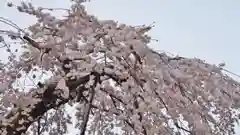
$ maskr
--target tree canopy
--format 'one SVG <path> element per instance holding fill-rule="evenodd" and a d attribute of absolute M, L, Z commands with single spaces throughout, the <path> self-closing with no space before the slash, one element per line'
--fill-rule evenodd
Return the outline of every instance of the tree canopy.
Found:
<path fill-rule="evenodd" d="M 84 0 L 71 0 L 71 7 L 67 9 L 54 9 L 34 6 L 30 3 L 23 2 L 19 5 L 8 3 L 9 7 L 17 8 L 18 11 L 36 17 L 38 21 L 26 29 L 19 28 L 15 23 L 2 17 L 0 21 L 14 27 L 17 31 L 0 30 L 0 42 L 9 54 L 7 62 L 0 62 L 0 78 L 1 106 L 0 131 L 1 135 L 14 135 L 29 134 L 40 135 L 46 132 L 52 135 L 61 135 L 71 131 L 67 128 L 67 124 L 74 124 L 71 120 L 72 116 L 67 114 L 66 105 L 76 108 L 74 127 L 78 129 L 80 135 L 106 134 L 137 135 L 179 135 L 183 134 L 196 135 L 234 135 L 234 123 L 238 122 L 239 116 L 238 112 L 240 96 L 240 84 L 223 72 L 224 64 L 216 65 L 210 64 L 200 59 L 194 58 L 187 58 L 178 56 L 174 57 L 156 51 L 148 46 L 153 39 L 146 33 L 152 29 L 153 25 L 132 26 L 125 24 L 121 24 L 113 20 L 101 20 L 96 17 L 87 13 L 83 4 Z M 21 89 L 16 82 L 27 76 L 32 80 L 39 80 L 36 84 L 28 89 Z M 52 15 L 53 10 L 64 10 L 68 15 L 61 18 Z M 44 75 L 50 76 L 42 82 L 39 78 Z M 17 45 L 9 41 L 18 41 Z M 13 46 L 19 48 L 13 50 Z M 117 134 L 116 128 L 120 129 Z"/>

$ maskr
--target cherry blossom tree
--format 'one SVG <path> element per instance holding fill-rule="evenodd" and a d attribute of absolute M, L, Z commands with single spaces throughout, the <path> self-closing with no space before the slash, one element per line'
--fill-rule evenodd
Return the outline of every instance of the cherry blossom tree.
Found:
<path fill-rule="evenodd" d="M 0 62 L 0 78 L 1 106 L 0 131 L 2 135 L 18 135 L 27 134 L 42 135 L 46 133 L 53 135 L 61 135 L 69 132 L 68 125 L 73 123 L 75 128 L 79 130 L 80 135 L 110 134 L 133 135 L 179 135 L 183 134 L 196 135 L 234 135 L 234 123 L 238 122 L 239 114 L 237 110 L 240 105 L 240 84 L 224 73 L 224 64 L 213 65 L 196 58 L 172 57 L 164 53 L 159 53 L 148 46 L 152 40 L 146 33 L 152 29 L 153 25 L 132 26 L 111 20 L 101 20 L 94 16 L 87 13 L 83 4 L 84 0 L 71 0 L 71 7 L 67 9 L 53 9 L 33 6 L 31 3 L 23 2 L 19 5 L 8 3 L 8 7 L 15 8 L 20 12 L 36 17 L 38 21 L 26 29 L 19 28 L 14 22 L 1 17 L 0 21 L 16 29 L 13 31 L 2 29 L 0 33 L 1 48 L 9 54 L 7 61 Z M 23 82 L 26 77 L 33 82 L 38 82 L 29 88 L 21 88 L 18 82 Z M 67 16 L 57 17 L 51 13 L 56 10 L 66 10 Z M 76 111 L 75 117 L 67 114 L 67 106 L 74 107 Z M 71 122 L 73 117 L 77 123 Z M 117 134 L 116 128 L 121 129 Z M 48 78 L 40 79 L 44 75 Z"/>

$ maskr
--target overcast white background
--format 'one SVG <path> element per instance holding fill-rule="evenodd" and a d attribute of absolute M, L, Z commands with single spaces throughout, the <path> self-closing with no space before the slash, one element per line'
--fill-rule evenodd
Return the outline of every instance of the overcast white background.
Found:
<path fill-rule="evenodd" d="M 153 42 L 150 46 L 158 50 L 161 50 L 188 57 L 197 57 L 205 60 L 210 63 L 217 64 L 223 62 L 227 64 L 226 68 L 235 73 L 240 74 L 239 52 L 240 48 L 240 17 L 239 19 L 240 11 L 240 0 L 147 0 L 93 0 L 91 3 L 87 4 L 87 10 L 101 19 L 112 19 L 121 22 L 133 25 L 150 24 L 155 21 L 157 26 L 149 33 L 153 38 L 159 40 L 159 42 Z M 0 0 L 0 16 L 5 17 L 13 21 L 23 28 L 35 22 L 33 18 L 21 13 L 17 13 L 14 8 L 7 8 L 6 4 L 6 0 Z M 32 0 L 33 3 L 47 7 L 68 7 L 69 5 L 68 0 Z M 0 23 L 0 29 L 6 28 L 6 26 Z M 236 134 L 240 134 L 240 130 L 239 128 Z M 11 0 L 17 2 L 20 0 Z"/>

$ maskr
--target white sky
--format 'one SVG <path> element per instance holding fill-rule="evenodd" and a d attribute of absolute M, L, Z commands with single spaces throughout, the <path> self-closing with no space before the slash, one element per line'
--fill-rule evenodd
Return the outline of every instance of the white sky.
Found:
<path fill-rule="evenodd" d="M 240 42 L 239 38 L 240 32 L 240 20 L 239 16 L 240 12 L 240 0 L 169 0 L 153 0 L 149 1 L 143 0 L 93 0 L 91 3 L 87 4 L 87 10 L 101 19 L 112 19 L 121 22 L 134 25 L 149 24 L 155 21 L 157 26 L 149 33 L 154 39 L 158 39 L 160 42 L 154 43 L 150 46 L 158 50 L 162 50 L 176 54 L 182 55 L 188 57 L 197 57 L 205 60 L 208 62 L 216 64 L 223 62 L 227 64 L 226 68 L 235 73 L 240 74 L 240 66 L 239 59 Z M 0 0 L 0 16 L 5 17 L 13 21 L 23 28 L 28 26 L 30 24 L 34 23 L 34 19 L 21 13 L 17 13 L 15 9 L 8 8 L 5 6 L 6 0 Z M 46 7 L 66 7 L 69 5 L 68 0 L 31 0 L 36 4 Z M 0 23 L 0 30 L 6 27 Z M 240 134 L 240 130 L 239 128 L 237 134 Z M 14 0 L 15 3 L 20 0 Z"/>

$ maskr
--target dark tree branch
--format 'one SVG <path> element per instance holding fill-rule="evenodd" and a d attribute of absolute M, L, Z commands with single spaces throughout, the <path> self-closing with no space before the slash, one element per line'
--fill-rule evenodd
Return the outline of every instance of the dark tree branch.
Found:
<path fill-rule="evenodd" d="M 0 121 L 0 134 L 3 135 L 21 135 L 21 134 L 26 132 L 29 126 L 36 121 L 42 116 L 49 110 L 53 108 L 57 108 L 62 105 L 66 103 L 70 100 L 72 100 L 77 97 L 76 96 L 72 97 L 71 95 L 68 99 L 65 99 L 59 95 L 55 93 L 55 89 L 57 85 L 57 81 L 56 83 L 49 84 L 45 84 L 39 83 L 40 87 L 35 89 L 31 92 L 30 91 L 29 96 L 33 97 L 33 99 L 37 99 L 40 101 L 35 104 L 31 106 L 30 105 L 26 107 L 20 107 L 16 106 L 4 119 Z M 71 92 L 68 93 L 75 92 L 80 90 L 83 91 L 87 89 L 83 85 L 80 89 L 79 86 L 80 84 L 84 84 L 88 82 L 90 78 L 90 75 L 99 76 L 94 79 L 99 79 L 100 81 L 100 76 L 102 76 L 106 75 L 113 79 L 115 79 L 119 81 L 120 82 L 124 80 L 119 79 L 114 73 L 112 74 L 105 74 L 104 72 L 101 74 L 95 73 L 97 72 L 93 72 L 90 74 L 82 77 L 78 79 L 66 79 L 66 84 Z"/>
<path fill-rule="evenodd" d="M 192 132 L 180 126 L 179 125 L 176 121 L 174 124 L 177 128 L 189 133 L 190 135 L 194 135 Z"/>
<path fill-rule="evenodd" d="M 101 88 L 100 89 L 100 90 L 106 93 L 112 98 L 116 99 L 117 100 L 124 105 L 127 105 L 123 100 L 119 98 L 115 95 L 106 91 L 105 89 Z"/>
<path fill-rule="evenodd" d="M 37 42 L 30 38 L 26 35 L 24 35 L 23 38 L 25 40 L 31 45 L 35 48 L 39 50 L 43 49 L 41 48 L 40 48 L 39 44 Z"/>
<path fill-rule="evenodd" d="M 139 108 L 139 104 L 137 100 L 137 98 L 135 95 L 134 100 L 134 106 L 137 110 Z M 142 113 L 139 112 L 137 113 L 139 117 L 139 121 L 142 122 L 143 118 L 143 117 Z M 142 130 L 143 135 L 147 135 L 147 131 L 144 125 L 142 125 L 143 132 Z"/>
<path fill-rule="evenodd" d="M 89 115 L 92 108 L 92 104 L 95 94 L 95 88 L 97 84 L 100 80 L 100 76 L 98 74 L 94 77 L 96 77 L 95 83 L 94 83 L 92 87 L 91 85 L 90 92 L 90 98 L 88 102 L 88 104 L 86 108 L 86 111 L 84 115 L 84 119 L 83 121 L 81 130 L 80 135 L 85 135 L 87 124 L 89 119 Z"/>
<path fill-rule="evenodd" d="M 41 117 L 40 117 L 37 122 L 37 135 L 41 135 Z"/>
<path fill-rule="evenodd" d="M 20 135 L 23 133 L 25 133 L 29 126 L 36 121 L 49 110 L 53 108 L 55 108 L 66 103 L 70 100 L 74 98 L 75 97 L 69 97 L 69 99 L 64 99 L 60 97 L 54 92 L 57 85 L 57 83 L 55 84 L 50 84 L 46 86 L 46 83 L 43 88 L 39 88 L 37 89 L 31 93 L 29 93 L 33 98 L 38 99 L 39 99 L 39 102 L 34 105 L 25 107 L 15 107 L 4 119 L 0 121 L 0 131 L 1 135 Z M 83 84 L 89 81 L 90 75 L 88 75 L 76 80 L 70 80 L 66 81 L 66 84 L 69 88 L 71 93 L 79 84 Z M 86 89 L 83 86 L 82 89 Z"/>

